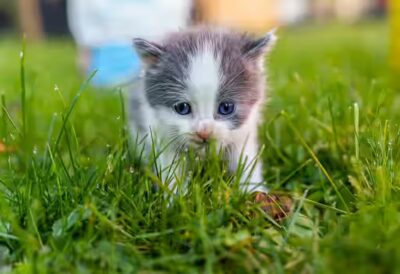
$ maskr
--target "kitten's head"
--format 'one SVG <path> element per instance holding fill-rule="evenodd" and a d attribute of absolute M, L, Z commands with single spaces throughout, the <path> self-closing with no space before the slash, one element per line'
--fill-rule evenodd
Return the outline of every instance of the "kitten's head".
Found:
<path fill-rule="evenodd" d="M 146 95 L 149 103 L 156 113 L 159 124 L 171 138 L 177 137 L 182 143 L 195 145 L 205 143 L 210 139 L 215 139 L 220 145 L 229 145 L 235 132 L 246 126 L 254 111 L 263 101 L 265 97 L 263 63 L 265 55 L 271 47 L 276 38 L 272 32 L 263 37 L 257 39 L 247 34 L 201 27 L 169 35 L 165 40 L 159 43 L 150 42 L 142 39 L 134 39 L 134 46 L 141 57 L 145 67 L 145 73 L 144 78 Z"/>

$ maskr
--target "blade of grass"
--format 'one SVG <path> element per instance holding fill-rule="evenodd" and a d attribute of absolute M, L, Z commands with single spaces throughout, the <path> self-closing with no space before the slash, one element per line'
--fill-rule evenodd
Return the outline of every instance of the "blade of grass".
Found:
<path fill-rule="evenodd" d="M 357 103 L 354 103 L 354 129 L 355 151 L 355 155 L 357 162 L 359 159 L 359 107 Z"/>
<path fill-rule="evenodd" d="M 65 114 L 65 116 L 63 116 L 63 120 L 61 128 L 55 142 L 54 146 L 54 150 L 56 150 L 61 140 L 61 138 L 63 134 L 66 129 L 66 125 L 72 112 L 78 101 L 83 92 L 85 91 L 89 84 L 91 80 L 95 75 L 97 71 L 94 71 L 88 78 L 81 86 L 77 93 L 74 97 Z"/>
<path fill-rule="evenodd" d="M 7 128 L 7 114 L 5 108 L 6 110 L 6 105 L 5 96 L 3 92 L 1 95 L 1 109 L 2 127 L 1 125 L 2 132 L 1 130 L 2 134 L 0 137 L 1 138 L 5 141 L 8 133 Z"/>
<path fill-rule="evenodd" d="M 2 106 L 3 116 L 4 114 L 3 118 L 4 120 L 7 119 L 8 119 L 8 120 L 19 135 L 23 134 L 21 132 L 14 121 L 13 120 L 11 115 L 8 111 L 5 104 L 5 100 L 4 99 L 4 104 Z"/>
<path fill-rule="evenodd" d="M 20 52 L 20 78 L 21 98 L 21 104 L 22 124 L 22 142 L 25 143 L 26 131 L 26 92 L 25 65 L 26 45 L 26 41 L 25 34 L 22 39 L 22 48 Z"/>
<path fill-rule="evenodd" d="M 290 118 L 287 114 L 286 112 L 282 111 L 281 115 L 282 114 L 288 122 L 289 126 L 295 135 L 303 146 L 308 152 L 320 169 L 330 183 L 337 195 L 340 200 L 343 204 L 346 209 L 347 212 L 351 212 L 346 202 L 340 192 L 336 184 L 325 168 L 320 161 L 313 151 L 305 141 L 304 139 L 293 124 Z"/>

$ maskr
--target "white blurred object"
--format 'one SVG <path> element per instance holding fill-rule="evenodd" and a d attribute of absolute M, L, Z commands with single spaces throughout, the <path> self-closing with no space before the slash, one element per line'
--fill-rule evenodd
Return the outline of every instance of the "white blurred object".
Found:
<path fill-rule="evenodd" d="M 138 37 L 153 40 L 157 40 L 170 31 L 176 31 L 188 24 L 191 8 L 191 0 L 67 0 L 68 21 L 71 32 L 78 46 L 78 64 L 84 75 L 89 76 L 95 71 L 97 72 L 91 80 L 91 84 L 98 87 L 114 87 L 128 84 L 136 80 L 141 70 L 141 65 L 139 57 L 132 47 L 133 38 Z"/>
<path fill-rule="evenodd" d="M 308 15 L 309 7 L 309 1 L 307 0 L 281 0 L 279 3 L 280 7 L 281 15 L 280 13 L 280 18 L 284 24 L 285 23 L 292 24 L 300 21 L 306 19 L 304 18 Z"/>
<path fill-rule="evenodd" d="M 76 42 L 81 46 L 99 46 L 106 43 L 126 43 L 131 41 L 133 37 L 143 37 L 149 39 L 156 39 L 166 33 L 171 31 L 175 31 L 182 27 L 186 26 L 189 19 L 191 3 L 191 0 L 68 0 L 68 16 L 69 26 Z"/>

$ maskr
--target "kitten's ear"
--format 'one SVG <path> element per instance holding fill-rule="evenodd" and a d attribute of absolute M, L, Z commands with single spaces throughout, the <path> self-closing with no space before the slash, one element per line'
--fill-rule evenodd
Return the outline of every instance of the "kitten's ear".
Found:
<path fill-rule="evenodd" d="M 156 43 L 148 41 L 144 39 L 140 38 L 134 38 L 133 41 L 133 45 L 135 49 L 139 55 L 142 61 L 145 65 L 149 65 L 153 64 L 158 61 L 161 56 L 164 52 L 164 48 Z"/>
<path fill-rule="evenodd" d="M 277 39 L 276 34 L 275 36 L 276 28 L 268 33 L 263 37 L 255 39 L 252 40 L 245 44 L 242 49 L 243 54 L 247 57 L 256 59 L 261 57 L 263 56 L 271 50 Z"/>

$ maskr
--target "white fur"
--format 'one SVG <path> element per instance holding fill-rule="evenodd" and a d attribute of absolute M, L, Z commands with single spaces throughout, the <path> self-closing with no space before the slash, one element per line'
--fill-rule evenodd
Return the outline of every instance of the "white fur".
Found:
<path fill-rule="evenodd" d="M 221 78 L 219 73 L 220 63 L 219 58 L 216 59 L 211 49 L 206 46 L 204 50 L 195 56 L 191 61 L 189 77 L 187 81 L 188 90 L 187 91 L 192 106 L 193 112 L 191 124 L 191 131 L 196 132 L 204 130 L 211 132 L 213 132 L 215 127 L 214 115 L 215 111 L 215 103 L 216 101 Z"/>

